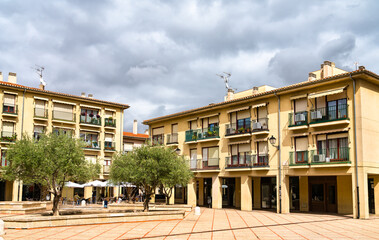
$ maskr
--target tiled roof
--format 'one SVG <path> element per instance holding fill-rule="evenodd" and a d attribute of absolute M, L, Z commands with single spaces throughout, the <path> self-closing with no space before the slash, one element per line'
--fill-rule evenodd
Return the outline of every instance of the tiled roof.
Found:
<path fill-rule="evenodd" d="M 90 101 L 95 102 L 112 105 L 124 108 L 125 109 L 129 108 L 130 106 L 126 104 L 124 104 L 112 102 L 96 99 L 85 97 L 68 94 L 56 92 L 45 90 L 40 89 L 12 83 L 8 82 L 0 81 L 0 85 L 5 86 L 33 91 L 48 94 L 55 95 L 65 97 L 75 98 L 82 101 Z"/>
<path fill-rule="evenodd" d="M 146 120 L 143 121 L 143 124 L 148 124 L 156 121 L 160 121 L 165 119 L 187 115 L 194 113 L 198 111 L 209 109 L 219 106 L 224 105 L 241 102 L 245 100 L 253 99 L 261 96 L 283 92 L 287 90 L 294 89 L 301 87 L 312 85 L 337 79 L 351 76 L 358 74 L 363 73 L 367 74 L 379 80 L 379 76 L 376 74 L 363 68 L 355 71 L 340 74 L 329 77 L 316 80 L 302 82 L 274 89 L 269 91 L 263 92 L 240 98 L 207 105 L 202 107 L 187 110 L 180 112 L 159 117 Z"/>
<path fill-rule="evenodd" d="M 131 132 L 123 132 L 123 136 L 127 137 L 142 138 L 146 139 L 149 138 L 149 135 L 145 134 L 141 134 L 139 133 L 135 134 Z"/>

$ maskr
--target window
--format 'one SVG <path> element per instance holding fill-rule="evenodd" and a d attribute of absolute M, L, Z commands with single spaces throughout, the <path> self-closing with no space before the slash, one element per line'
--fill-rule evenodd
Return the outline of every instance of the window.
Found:
<path fill-rule="evenodd" d="M 328 161 L 348 161 L 349 159 L 348 135 L 347 133 L 346 133 L 341 133 L 337 134 L 319 135 L 317 137 L 317 153 L 323 160 Z"/>
<path fill-rule="evenodd" d="M 347 118 L 347 100 L 346 98 L 344 99 L 335 100 L 331 101 L 328 101 L 327 105 L 328 105 L 327 111 L 328 109 L 328 119 L 331 120 L 345 118 Z"/>
<path fill-rule="evenodd" d="M 308 138 L 306 137 L 297 137 L 299 138 L 295 138 L 295 161 L 299 163 L 309 162 L 308 161 Z"/>
<path fill-rule="evenodd" d="M 113 141 L 113 135 L 111 134 L 105 134 L 104 147 L 107 150 L 115 150 L 114 142 Z"/>
<path fill-rule="evenodd" d="M 44 134 L 45 128 L 45 126 L 35 125 L 34 128 L 34 139 L 39 140 L 40 138 L 40 136 L 43 132 Z"/>
<path fill-rule="evenodd" d="M 133 143 L 124 143 L 124 151 L 126 152 L 133 151 Z"/>
<path fill-rule="evenodd" d="M 1 150 L 1 167 L 7 166 L 6 153 L 6 151 L 5 150 Z"/>
<path fill-rule="evenodd" d="M 164 144 L 164 128 L 162 127 L 158 127 L 160 128 L 154 128 L 152 131 L 153 135 L 152 138 L 153 144 L 161 145 Z"/>
<path fill-rule="evenodd" d="M 87 133 L 83 132 L 81 133 L 80 134 L 80 138 L 86 143 L 85 147 L 88 148 L 100 148 L 98 141 L 98 134 L 92 133 Z"/>
<path fill-rule="evenodd" d="M 73 106 L 73 105 L 57 103 L 54 103 L 53 114 L 53 118 L 56 119 L 71 121 L 74 121 Z"/>
<path fill-rule="evenodd" d="M 261 141 L 263 142 L 257 142 L 257 148 L 256 146 L 257 154 L 256 159 L 254 164 L 257 165 L 268 165 L 268 143 L 265 141 Z"/>
<path fill-rule="evenodd" d="M 239 144 L 231 145 L 230 148 L 231 162 L 230 164 L 234 166 L 239 165 L 239 166 L 243 166 L 250 163 L 251 159 L 251 148 L 250 143 L 245 143 L 247 144 Z"/>
<path fill-rule="evenodd" d="M 93 155 L 95 156 L 90 156 L 86 155 L 85 158 L 85 160 L 91 163 L 96 164 L 97 162 L 97 156 Z"/>
<path fill-rule="evenodd" d="M 64 134 L 72 135 L 73 133 L 73 129 L 59 128 L 54 128 L 53 131 L 54 133 L 59 134 L 60 132 Z"/>
<path fill-rule="evenodd" d="M 47 117 L 47 112 L 45 107 L 46 105 L 46 101 L 42 100 L 37 100 L 36 98 L 35 103 L 35 109 L 34 114 L 36 117 L 40 117 L 45 118 Z"/>
<path fill-rule="evenodd" d="M 5 113 L 10 113 L 15 114 L 16 112 L 16 107 L 15 103 L 16 95 L 10 94 L 4 94 L 3 111 Z"/>
<path fill-rule="evenodd" d="M 218 161 L 219 163 L 219 148 L 217 147 L 210 147 L 208 148 L 203 148 L 202 151 L 202 157 L 203 167 L 217 167 L 219 166 Z"/>

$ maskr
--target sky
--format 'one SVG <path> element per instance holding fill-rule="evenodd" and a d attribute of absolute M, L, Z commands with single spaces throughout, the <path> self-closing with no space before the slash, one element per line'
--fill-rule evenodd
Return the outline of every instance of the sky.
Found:
<path fill-rule="evenodd" d="M 306 80 L 309 72 L 318 70 L 324 60 L 334 61 L 337 67 L 350 71 L 355 69 L 355 62 L 379 74 L 379 13 L 379 3 L 375 1 L 327 1 L 279 0 L 261 1 L 183 0 L 178 1 L 116 0 L 47 1 L 43 0 L 0 0 L 0 69 L 6 80 L 9 71 L 17 73 L 18 83 L 34 87 L 39 86 L 39 78 L 32 68 L 37 64 L 45 67 L 44 76 L 47 90 L 79 95 L 83 92 L 92 93 L 95 98 L 127 104 L 131 106 L 125 113 L 124 130 L 131 131 L 133 120 L 138 119 L 140 132 L 147 128 L 141 122 L 147 119 L 223 101 L 226 90 L 223 80 L 215 75 L 224 72 L 231 73 L 229 85 L 240 91 L 267 84 L 276 88 Z"/>

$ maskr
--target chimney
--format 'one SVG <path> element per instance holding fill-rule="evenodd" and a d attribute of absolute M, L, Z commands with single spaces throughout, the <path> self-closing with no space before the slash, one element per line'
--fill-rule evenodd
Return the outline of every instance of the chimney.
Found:
<path fill-rule="evenodd" d="M 147 128 L 144 132 L 145 135 L 149 135 L 149 130 Z"/>
<path fill-rule="evenodd" d="M 365 70 L 365 67 L 363 66 L 359 66 L 359 70 Z"/>
<path fill-rule="evenodd" d="M 0 81 L 3 81 L 3 76 L 1 71 L 0 74 Z"/>
<path fill-rule="evenodd" d="M 254 86 L 252 90 L 253 95 L 254 94 L 257 94 L 258 92 L 258 87 Z"/>
<path fill-rule="evenodd" d="M 308 81 L 311 81 L 316 80 L 316 74 L 315 74 L 311 72 L 312 73 L 309 73 Z"/>
<path fill-rule="evenodd" d="M 8 82 L 11 83 L 12 83 L 16 84 L 17 82 L 17 78 L 16 73 L 9 72 L 8 78 Z"/>
<path fill-rule="evenodd" d="M 321 65 L 322 75 L 321 73 L 321 78 L 325 78 L 329 77 L 333 75 L 333 68 L 335 67 L 335 63 L 334 63 L 330 61 L 324 61 L 323 65 L 322 63 Z"/>
<path fill-rule="evenodd" d="M 234 90 L 232 89 L 228 89 L 228 92 L 226 97 L 226 101 L 233 100 L 234 98 Z"/>
<path fill-rule="evenodd" d="M 93 98 L 93 94 L 88 94 L 88 98 Z"/>
<path fill-rule="evenodd" d="M 82 92 L 81 95 L 81 97 L 86 97 L 86 96 L 85 92 Z"/>
<path fill-rule="evenodd" d="M 41 83 L 40 85 L 39 83 L 39 89 L 44 90 L 45 90 L 45 86 Z"/>
<path fill-rule="evenodd" d="M 137 134 L 139 132 L 137 130 L 138 124 L 137 120 L 134 120 L 133 125 L 133 134 Z"/>

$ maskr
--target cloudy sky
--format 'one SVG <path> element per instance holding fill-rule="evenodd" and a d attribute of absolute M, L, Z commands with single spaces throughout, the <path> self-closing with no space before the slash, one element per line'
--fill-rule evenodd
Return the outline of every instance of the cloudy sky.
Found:
<path fill-rule="evenodd" d="M 324 60 L 334 61 L 338 67 L 353 71 L 354 61 L 379 74 L 379 13 L 379 4 L 375 1 L 302 1 L 264 0 L 256 1 L 212 1 L 208 0 L 152 1 L 104 0 L 60 1 L 32 0 L 28 1 L 0 0 L 0 69 L 6 77 L 8 72 L 17 72 L 19 84 L 38 87 L 38 77 L 31 68 L 36 64 L 46 67 L 44 78 L 49 90 L 78 95 L 82 92 L 93 93 L 95 98 L 129 104 L 131 108 L 126 111 L 125 130 L 131 130 L 133 119 L 142 120 L 222 101 L 225 94 L 224 82 L 214 74 L 225 71 L 233 73 L 229 84 L 238 91 L 266 84 L 277 87 L 306 80 L 309 72 L 318 69 Z M 146 127 L 139 125 L 140 133 Z"/>

